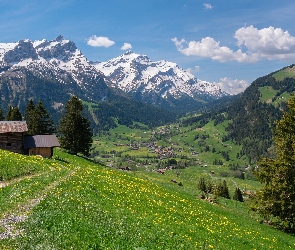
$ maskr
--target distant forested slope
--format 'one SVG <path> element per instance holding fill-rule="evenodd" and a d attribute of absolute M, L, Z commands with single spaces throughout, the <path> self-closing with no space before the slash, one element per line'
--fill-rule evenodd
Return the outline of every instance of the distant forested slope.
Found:
<path fill-rule="evenodd" d="M 196 123 L 199 128 L 214 118 L 216 124 L 223 122 L 224 120 L 228 120 L 229 124 L 227 128 L 228 135 L 222 140 L 232 140 L 243 146 L 240 155 L 247 155 L 250 159 L 252 163 L 257 161 L 260 157 L 272 154 L 272 131 L 275 126 L 275 122 L 281 118 L 286 107 L 286 102 L 290 96 L 295 90 L 295 66 L 292 65 L 257 79 L 239 96 L 231 102 L 224 103 L 220 106 L 210 111 L 204 112 L 203 115 L 190 118 L 183 120 L 184 125 Z"/>

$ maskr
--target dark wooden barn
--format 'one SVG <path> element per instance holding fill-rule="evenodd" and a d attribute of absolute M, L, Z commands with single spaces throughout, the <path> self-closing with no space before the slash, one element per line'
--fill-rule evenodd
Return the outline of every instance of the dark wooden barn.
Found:
<path fill-rule="evenodd" d="M 25 154 L 32 155 L 40 155 L 43 157 L 47 158 L 51 158 L 53 155 L 53 148 L 55 147 L 59 147 L 60 145 L 57 139 L 56 135 L 37 135 L 33 136 L 25 136 L 23 145 Z"/>
<path fill-rule="evenodd" d="M 23 146 L 23 144 L 24 134 L 28 131 L 26 122 L 24 121 L 0 121 L 0 149 L 8 150 L 13 152 L 20 153 L 24 153 Z"/>

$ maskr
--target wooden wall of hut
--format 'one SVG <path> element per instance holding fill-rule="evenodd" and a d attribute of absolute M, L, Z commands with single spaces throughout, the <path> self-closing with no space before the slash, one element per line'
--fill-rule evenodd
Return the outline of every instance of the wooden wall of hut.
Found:
<path fill-rule="evenodd" d="M 53 148 L 47 148 L 39 147 L 37 148 L 30 148 L 29 151 L 29 155 L 41 155 L 43 157 L 47 158 L 51 158 L 53 155 Z"/>
<path fill-rule="evenodd" d="M 18 153 L 23 153 L 23 133 L 17 133 L 9 132 L 7 133 L 0 133 L 0 148 L 6 150 L 7 150 Z"/>

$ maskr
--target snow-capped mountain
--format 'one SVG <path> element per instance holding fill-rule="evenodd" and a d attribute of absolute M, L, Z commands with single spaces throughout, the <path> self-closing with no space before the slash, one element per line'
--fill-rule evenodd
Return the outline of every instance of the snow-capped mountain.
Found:
<path fill-rule="evenodd" d="M 23 40 L 12 43 L 0 43 L 0 74 L 2 85 L 5 79 L 13 79 L 13 86 L 18 86 L 14 91 L 25 91 L 28 96 L 33 95 L 37 88 L 44 87 L 40 84 L 35 86 L 36 89 L 33 89 L 32 78 L 47 81 L 46 86 L 47 89 L 52 82 L 60 91 L 68 95 L 74 94 L 84 99 L 93 100 L 98 100 L 103 98 L 108 92 L 108 88 L 104 80 L 104 76 L 93 67 L 89 63 L 86 58 L 76 46 L 74 43 L 60 36 L 51 41 L 43 40 L 32 41 L 28 40 Z M 58 106 L 58 100 L 55 100 L 52 105 Z M 56 99 L 52 95 L 51 99 Z M 29 89 L 32 93 L 28 92 Z"/>
<path fill-rule="evenodd" d="M 227 94 L 223 92 L 216 86 L 205 81 L 201 81 L 188 72 L 181 69 L 177 64 L 163 60 L 154 63 L 146 56 L 137 54 L 130 51 L 105 63 L 90 63 L 72 41 L 59 37 L 51 41 L 43 40 L 32 41 L 27 39 L 11 43 L 0 43 L 0 90 L 1 96 L 0 105 L 16 105 L 23 109 L 25 104 L 31 98 L 37 101 L 42 100 L 48 106 L 55 110 L 64 105 L 71 95 L 75 95 L 83 100 L 97 103 L 110 97 L 116 98 L 117 94 L 130 98 L 131 97 L 149 104 L 172 111 L 178 111 L 185 112 L 195 110 L 208 101 L 214 100 Z"/>
<path fill-rule="evenodd" d="M 182 69 L 175 63 L 164 60 L 153 62 L 146 56 L 134 53 L 130 50 L 124 54 L 107 62 L 93 63 L 96 69 L 100 71 L 115 85 L 125 92 L 134 94 L 138 97 L 140 93 L 142 100 L 146 100 L 145 96 L 155 94 L 164 99 L 171 98 L 177 99 L 186 98 L 191 98 L 197 100 L 208 99 L 216 99 L 226 95 L 228 95 L 218 87 L 208 82 L 200 80 L 190 73 Z"/>

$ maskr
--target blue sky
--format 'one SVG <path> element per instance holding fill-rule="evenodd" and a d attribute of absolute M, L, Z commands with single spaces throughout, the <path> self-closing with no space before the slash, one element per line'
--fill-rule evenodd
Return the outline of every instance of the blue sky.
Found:
<path fill-rule="evenodd" d="M 61 34 L 66 39 L 72 40 L 87 58 L 92 61 L 107 61 L 122 54 L 127 50 L 131 49 L 135 53 L 147 55 L 152 61 L 165 60 L 177 63 L 181 68 L 188 70 L 199 78 L 217 84 L 230 93 L 237 93 L 241 91 L 257 78 L 291 64 L 295 62 L 295 31 L 294 18 L 295 0 L 286 0 L 282 1 L 272 0 L 265 1 L 253 0 L 159 0 L 43 0 L 0 0 L 0 42 L 14 42 L 22 39 L 39 40 L 43 39 L 52 40 Z"/>

